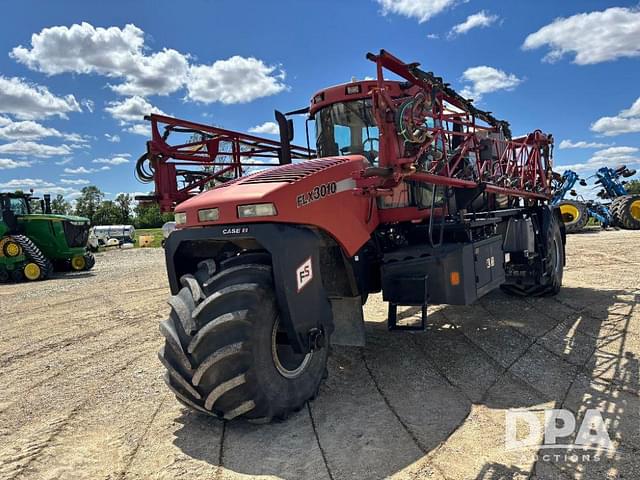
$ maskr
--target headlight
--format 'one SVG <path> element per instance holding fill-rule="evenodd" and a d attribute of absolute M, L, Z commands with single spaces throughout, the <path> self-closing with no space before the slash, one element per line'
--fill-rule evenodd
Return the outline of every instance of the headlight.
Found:
<path fill-rule="evenodd" d="M 174 214 L 174 219 L 176 223 L 176 225 L 181 225 L 186 224 L 187 220 L 187 214 L 183 212 L 179 212 Z"/>
<path fill-rule="evenodd" d="M 206 222 L 215 221 L 219 219 L 219 209 L 217 208 L 214 208 L 210 209 L 198 210 L 198 218 L 200 222 Z"/>
<path fill-rule="evenodd" d="M 260 204 L 242 205 L 237 207 L 238 217 L 241 218 L 254 217 L 273 216 L 277 215 L 276 206 L 272 203 L 264 203 Z"/>

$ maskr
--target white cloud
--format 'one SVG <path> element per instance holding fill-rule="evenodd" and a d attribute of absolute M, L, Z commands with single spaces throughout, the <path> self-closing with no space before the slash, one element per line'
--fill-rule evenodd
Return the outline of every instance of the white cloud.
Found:
<path fill-rule="evenodd" d="M 67 155 L 71 153 L 70 147 L 64 144 L 59 146 L 55 146 L 37 143 L 29 141 L 16 141 L 14 142 L 0 145 L 0 153 L 11 154 L 28 157 L 29 156 L 42 157 L 40 158 L 62 155 Z"/>
<path fill-rule="evenodd" d="M 565 18 L 558 18 L 538 31 L 527 36 L 523 45 L 523 49 L 528 50 L 535 49 L 547 45 L 550 49 L 544 60 L 550 62 L 556 61 L 568 54 L 575 54 L 574 63 L 581 65 L 593 64 L 613 60 L 624 57 L 633 57 L 640 56 L 640 11 L 636 8 L 628 8 L 614 7 L 606 10 L 578 14 Z"/>
<path fill-rule="evenodd" d="M 17 139 L 26 140 L 36 140 L 47 137 L 57 137 L 61 136 L 60 132 L 53 128 L 45 127 L 39 123 L 32 121 L 21 121 L 17 122 L 12 122 L 0 128 L 0 139 L 13 140 Z"/>
<path fill-rule="evenodd" d="M 570 165 L 564 165 L 558 166 L 566 169 L 570 169 L 578 171 L 594 171 L 602 167 L 615 167 L 619 165 L 623 165 L 631 166 L 640 164 L 640 156 L 638 156 L 639 148 L 626 146 L 620 146 L 618 147 L 611 147 L 601 150 L 595 152 L 590 159 L 583 163 Z"/>
<path fill-rule="evenodd" d="M 113 165 L 117 165 L 129 163 L 128 159 L 122 156 L 113 156 L 115 157 L 107 158 L 99 158 L 92 160 L 92 163 L 104 164 Z"/>
<path fill-rule="evenodd" d="M 256 126 L 249 129 L 249 132 L 253 133 L 264 134 L 268 134 L 275 135 L 279 134 L 279 129 L 278 125 L 274 122 L 266 122 Z"/>
<path fill-rule="evenodd" d="M 461 92 L 463 96 L 479 100 L 485 94 L 500 90 L 512 90 L 523 81 L 514 74 L 509 74 L 501 70 L 487 66 L 479 66 L 468 68 L 463 74 L 462 81 L 471 84 L 464 87 Z"/>
<path fill-rule="evenodd" d="M 381 5 L 383 16 L 391 13 L 417 19 L 420 23 L 424 22 L 459 2 L 458 0 L 375 0 Z"/>
<path fill-rule="evenodd" d="M 0 184 L 0 188 L 13 189 L 20 189 L 39 188 L 54 187 L 56 184 L 40 179 L 25 178 L 23 179 L 13 179 L 8 182 Z"/>
<path fill-rule="evenodd" d="M 121 140 L 119 135 L 115 134 L 111 135 L 112 134 L 105 133 L 104 135 L 110 143 L 119 143 L 120 141 Z"/>
<path fill-rule="evenodd" d="M 0 184 L 0 188 L 11 190 L 29 190 L 33 189 L 36 194 L 45 193 L 54 194 L 52 195 L 61 194 L 64 196 L 69 199 L 77 197 L 81 192 L 72 187 L 66 187 L 58 186 L 54 183 L 37 178 L 36 179 L 30 178 L 25 178 L 23 179 L 13 179 L 8 182 Z"/>
<path fill-rule="evenodd" d="M 71 158 L 66 158 L 64 159 L 59 161 L 53 162 L 57 165 L 63 165 L 71 163 L 74 160 Z"/>
<path fill-rule="evenodd" d="M 429 33 L 431 34 L 427 34 L 427 38 L 433 40 L 438 39 L 440 38 L 438 34 L 434 33 Z"/>
<path fill-rule="evenodd" d="M 0 170 L 7 169 L 13 169 L 23 167 L 30 167 L 31 163 L 27 161 L 16 161 L 11 159 L 1 158 L 0 159 Z"/>
<path fill-rule="evenodd" d="M 593 156 L 594 157 L 610 158 L 633 154 L 639 151 L 640 149 L 635 147 L 623 146 L 619 146 L 617 147 L 611 147 L 595 152 Z"/>
<path fill-rule="evenodd" d="M 60 179 L 60 183 L 67 185 L 89 185 L 91 182 L 89 180 L 83 179 L 66 179 L 62 178 L 64 179 Z"/>
<path fill-rule="evenodd" d="M 109 105 L 105 109 L 114 119 L 119 120 L 122 125 L 129 122 L 143 121 L 143 117 L 152 113 L 157 113 L 162 115 L 166 115 L 163 111 L 156 107 L 140 96 L 133 96 L 120 101 L 109 102 Z"/>
<path fill-rule="evenodd" d="M 123 79 L 122 83 L 110 87 L 115 91 L 124 95 L 148 95 L 155 94 L 166 95 L 179 89 L 185 81 L 188 65 L 188 57 L 172 49 L 166 49 L 149 55 L 145 55 L 144 32 L 134 25 L 128 24 L 122 29 L 117 27 L 101 28 L 84 22 L 70 27 L 56 26 L 43 29 L 38 33 L 32 35 L 30 47 L 18 46 L 11 51 L 10 56 L 32 69 L 51 75 L 70 72 L 86 74 L 97 73 L 108 77 Z"/>
<path fill-rule="evenodd" d="M 205 103 L 219 102 L 226 104 L 247 103 L 255 99 L 279 93 L 287 88 L 283 81 L 286 73 L 282 70 L 273 75 L 277 67 L 267 65 L 260 59 L 234 56 L 226 60 L 219 60 L 210 65 L 199 65 L 190 67 L 187 88 L 187 97 L 192 100 Z"/>
<path fill-rule="evenodd" d="M 640 132 L 640 97 L 638 97 L 631 107 L 623 110 L 618 113 L 618 115 L 611 117 L 602 117 L 595 122 L 590 127 L 592 131 L 608 136 L 612 136 L 627 133 L 631 133 Z"/>
<path fill-rule="evenodd" d="M 134 124 L 132 125 L 126 129 L 127 132 L 143 136 L 150 138 L 151 136 L 151 130 L 149 125 L 147 124 Z"/>
<path fill-rule="evenodd" d="M 569 139 L 565 139 L 560 142 L 559 147 L 561 149 L 572 149 L 581 148 L 579 149 L 588 148 L 600 148 L 610 146 L 610 144 L 594 142 L 579 141 L 575 142 Z"/>
<path fill-rule="evenodd" d="M 88 142 L 88 138 L 76 133 L 63 133 L 54 128 L 46 127 L 39 123 L 31 120 L 14 122 L 8 119 L 3 126 L 0 126 L 0 139 L 9 140 L 37 140 L 48 137 L 60 137 L 71 142 L 84 143 Z"/>
<path fill-rule="evenodd" d="M 82 99 L 80 103 L 84 107 L 91 113 L 93 113 L 95 109 L 95 103 L 93 100 L 89 99 Z"/>
<path fill-rule="evenodd" d="M 111 168 L 108 166 L 104 166 L 98 169 L 96 168 L 92 168 L 88 169 L 83 166 L 79 166 L 81 167 L 73 168 L 65 168 L 64 171 L 65 173 L 70 175 L 85 174 L 95 173 L 104 170 L 108 170 Z"/>
<path fill-rule="evenodd" d="M 498 15 L 489 14 L 485 9 L 475 14 L 468 16 L 466 20 L 463 22 L 454 26 L 449 33 L 449 37 L 456 37 L 454 36 L 465 34 L 469 31 L 475 28 L 487 28 L 498 20 Z"/>
<path fill-rule="evenodd" d="M 8 78 L 0 75 L 0 113 L 6 113 L 14 115 L 20 119 L 33 119 L 56 115 L 62 118 L 67 118 L 67 113 L 81 111 L 80 106 L 73 95 L 67 95 L 63 97 L 54 96 L 46 87 L 29 83 L 22 79 L 15 77 Z"/>
<path fill-rule="evenodd" d="M 97 74 L 122 81 L 109 87 L 118 94 L 132 96 L 166 95 L 186 87 L 188 99 L 201 102 L 243 103 L 285 90 L 283 70 L 275 74 L 276 67 L 266 65 L 262 60 L 237 56 L 215 62 L 211 65 L 190 64 L 191 56 L 166 48 L 150 54 L 144 42 L 144 31 L 131 23 L 122 28 L 116 27 L 102 28 L 83 22 L 82 24 L 48 27 L 33 35 L 29 46 L 18 46 L 11 51 L 10 56 L 32 69 L 51 75 L 64 73 Z"/>

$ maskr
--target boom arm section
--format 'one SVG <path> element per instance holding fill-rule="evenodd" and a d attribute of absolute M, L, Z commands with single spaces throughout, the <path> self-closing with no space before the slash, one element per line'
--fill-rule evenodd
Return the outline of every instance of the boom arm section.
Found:
<path fill-rule="evenodd" d="M 293 159 L 310 159 L 315 152 L 306 148 L 288 144 L 291 132 L 286 134 L 285 142 L 280 142 L 247 134 L 161 115 L 152 114 L 144 118 L 151 123 L 152 139 L 147 142 L 147 151 L 138 161 L 136 167 L 136 177 L 144 183 L 155 183 L 155 194 L 150 197 L 137 197 L 137 199 L 158 202 L 163 212 L 172 211 L 175 205 L 201 192 L 206 188 L 236 179 L 252 171 L 262 168 L 290 162 Z M 169 142 L 176 137 L 180 137 L 177 142 Z"/>
<path fill-rule="evenodd" d="M 358 184 L 364 194 L 384 195 L 404 178 L 457 188 L 475 188 L 481 184 L 489 192 L 533 199 L 548 200 L 551 195 L 551 186 L 553 137 L 538 130 L 520 138 L 513 139 L 507 122 L 496 119 L 491 113 L 477 109 L 470 100 L 463 98 L 439 78 L 418 68 L 419 63 L 406 64 L 382 49 L 379 55 L 368 54 L 368 58 L 377 64 L 377 85 L 372 92 L 374 114 L 380 129 L 380 143 L 379 166 L 363 172 Z M 385 68 L 409 82 L 406 97 L 392 98 L 384 81 Z"/>

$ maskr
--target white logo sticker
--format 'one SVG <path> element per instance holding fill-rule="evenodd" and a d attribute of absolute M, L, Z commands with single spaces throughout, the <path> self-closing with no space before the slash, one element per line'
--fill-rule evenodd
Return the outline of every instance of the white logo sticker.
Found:
<path fill-rule="evenodd" d="M 297 291 L 299 292 L 312 280 L 313 276 L 311 257 L 309 257 L 306 261 L 299 266 L 296 271 L 297 285 Z"/>

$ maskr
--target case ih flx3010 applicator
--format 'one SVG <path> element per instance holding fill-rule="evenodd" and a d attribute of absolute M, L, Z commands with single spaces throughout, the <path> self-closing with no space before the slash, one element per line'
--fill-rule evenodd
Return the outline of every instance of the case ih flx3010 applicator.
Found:
<path fill-rule="evenodd" d="M 292 125 L 279 113 L 280 143 L 163 116 L 150 115 L 153 137 L 137 171 L 142 178 L 156 182 L 156 199 L 165 211 L 175 206 L 177 229 L 166 241 L 166 260 L 172 294 L 170 317 L 159 325 L 166 342 L 159 356 L 166 369 L 166 382 L 181 402 L 199 411 L 228 419 L 240 416 L 260 422 L 285 417 L 315 395 L 325 374 L 330 344 L 361 345 L 365 342 L 362 306 L 370 293 L 381 292 L 389 305 L 389 329 L 410 328 L 397 322 L 397 305 L 422 306 L 424 328 L 427 304 L 468 304 L 497 287 L 519 295 L 553 295 L 560 289 L 564 263 L 564 231 L 558 212 L 549 205 L 553 139 L 540 131 L 512 139 L 507 123 L 477 109 L 440 79 L 383 51 L 367 57 L 377 65 L 377 80 L 353 82 L 328 88 L 313 96 L 310 108 L 291 113 L 307 113 L 316 126 L 316 151 L 291 145 Z M 270 157 L 282 165 L 242 176 Z M 169 145 L 169 137 L 179 133 L 191 135 L 189 141 Z M 401 77 L 402 81 L 384 80 L 385 69 Z M 217 187 L 196 195 L 204 185 Z"/>

